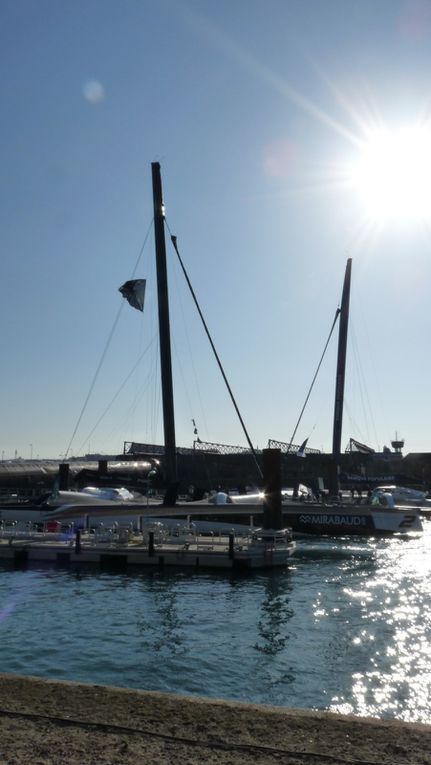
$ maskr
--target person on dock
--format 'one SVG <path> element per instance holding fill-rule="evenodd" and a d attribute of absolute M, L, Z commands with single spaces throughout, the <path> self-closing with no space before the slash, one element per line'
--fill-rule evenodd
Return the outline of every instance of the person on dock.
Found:
<path fill-rule="evenodd" d="M 228 492 L 225 491 L 219 486 L 215 495 L 213 498 L 213 501 L 215 505 L 223 505 L 228 503 L 231 501 Z"/>
<path fill-rule="evenodd" d="M 392 508 L 395 507 L 395 503 L 394 498 L 391 492 L 384 491 L 380 496 L 380 504 L 386 507 Z"/>

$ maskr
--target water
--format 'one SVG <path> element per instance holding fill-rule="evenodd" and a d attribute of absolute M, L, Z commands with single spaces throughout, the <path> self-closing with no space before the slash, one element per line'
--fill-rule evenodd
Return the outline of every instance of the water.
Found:
<path fill-rule="evenodd" d="M 232 577 L 228 574 L 147 571 L 135 575 L 91 571 L 77 572 L 44 568 L 22 571 L 0 569 L 0 638 L 2 649 L 2 670 L 7 672 L 260 703 L 336 711 L 430 723 L 431 659 L 431 522 L 426 522 L 424 535 L 410 539 L 368 540 L 302 540 L 288 570 Z"/>

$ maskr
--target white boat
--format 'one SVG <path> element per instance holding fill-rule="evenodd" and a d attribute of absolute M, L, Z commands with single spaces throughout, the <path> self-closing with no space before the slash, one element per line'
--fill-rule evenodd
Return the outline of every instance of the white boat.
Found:
<path fill-rule="evenodd" d="M 296 533 L 338 535 L 363 535 L 370 536 L 386 534 L 403 534 L 422 531 L 422 524 L 418 509 L 413 503 L 398 505 L 396 501 L 374 505 L 369 501 L 350 502 L 338 501 L 340 487 L 338 478 L 341 460 L 341 444 L 344 401 L 344 391 L 349 313 L 351 272 L 352 260 L 348 258 L 346 267 L 342 295 L 341 306 L 337 314 L 339 318 L 339 331 L 333 428 L 332 467 L 330 490 L 333 497 L 337 497 L 337 501 L 311 502 L 291 502 L 283 506 L 283 518 Z"/>
<path fill-rule="evenodd" d="M 250 528 L 261 528 L 264 522 L 264 498 L 253 495 L 243 495 L 238 503 L 233 502 L 222 506 L 216 506 L 203 502 L 193 502 L 166 509 L 161 505 L 143 505 L 139 503 L 79 504 L 67 504 L 54 508 L 45 515 L 45 520 L 58 520 L 63 523 L 73 522 L 84 527 L 96 528 L 101 525 L 109 526 L 114 523 L 142 528 L 145 524 L 158 521 L 168 524 L 171 528 L 180 527 L 188 523 L 195 524 L 198 533 L 227 533 L 231 531 L 247 533 Z M 380 505 L 348 503 L 323 503 L 307 501 L 291 501 L 282 502 L 282 522 L 297 534 L 329 535 L 333 536 L 348 535 L 373 536 L 416 533 L 423 531 L 419 508 L 406 506 L 389 507 Z"/>
<path fill-rule="evenodd" d="M 383 485 L 375 488 L 372 493 L 371 498 L 372 504 L 381 504 L 383 505 L 387 503 L 388 496 L 392 498 L 395 505 L 404 506 L 412 506 L 431 509 L 431 500 L 426 492 L 407 487 L 392 485 Z"/>
<path fill-rule="evenodd" d="M 215 516 L 212 520 L 207 517 L 207 509 L 205 505 L 198 503 L 198 512 L 195 505 L 164 509 L 160 503 L 147 504 L 137 503 L 111 503 L 67 503 L 56 506 L 51 509 L 47 507 L 41 521 L 45 523 L 52 522 L 57 522 L 64 526 L 71 524 L 78 528 L 88 529 L 107 528 L 114 526 L 128 527 L 140 531 L 150 528 L 155 524 L 161 525 L 173 535 L 178 536 L 188 533 L 199 535 L 218 534 L 227 535 L 232 532 L 237 536 L 243 536 L 260 530 L 259 526 L 253 523 L 253 514 L 244 515 L 239 521 L 231 521 L 227 518 L 221 519 Z"/>
<path fill-rule="evenodd" d="M 143 505 L 144 501 L 143 495 L 138 495 L 125 488 L 107 488 L 87 487 L 78 491 L 66 490 L 53 492 L 48 495 L 39 503 L 16 503 L 0 504 L 0 521 L 6 522 L 15 521 L 19 523 L 43 523 L 50 520 L 57 513 L 65 518 L 74 516 L 75 517 L 85 518 L 89 511 L 103 508 L 111 512 L 114 508 L 121 511 L 126 506 L 132 509 Z"/>
<path fill-rule="evenodd" d="M 306 534 L 347 535 L 376 536 L 398 534 L 420 533 L 423 529 L 421 519 L 417 507 L 395 506 L 390 508 L 370 505 L 359 505 L 343 503 L 333 504 L 304 503 L 287 505 L 283 509 L 283 517 L 296 533 Z"/>
<path fill-rule="evenodd" d="M 282 503 L 282 517 L 285 524 L 292 528 L 293 532 L 301 534 L 326 535 L 336 536 L 345 535 L 375 536 L 397 534 L 421 533 L 423 529 L 419 510 L 417 506 L 396 505 L 392 507 L 373 504 L 367 501 L 359 504 L 355 502 L 338 502 L 296 501 L 288 497 Z M 239 497 L 232 497 L 232 503 L 225 506 L 225 513 L 229 507 L 229 514 L 237 519 L 242 512 L 245 520 L 254 512 L 254 521 L 258 526 L 262 521 L 264 495 L 243 495 Z M 219 518 L 223 509 L 218 506 Z M 198 503 L 191 503 L 196 511 Z"/>
<path fill-rule="evenodd" d="M 375 504 L 367 500 L 355 502 L 341 501 L 310 501 L 310 495 L 305 490 L 297 500 L 289 491 L 282 492 L 282 514 L 283 522 L 289 525 L 294 532 L 302 534 L 327 535 L 355 535 L 370 536 L 390 534 L 404 534 L 423 531 L 418 505 L 418 499 L 424 499 L 408 490 L 396 492 L 391 502 L 377 500 Z M 341 305 L 336 317 L 340 319 L 339 332 L 334 417 L 332 460 L 333 473 L 331 490 L 334 496 L 338 498 L 339 494 L 338 472 L 340 461 L 347 337 L 349 310 L 351 269 L 352 261 L 348 259 L 345 273 Z M 239 504 L 243 510 L 248 505 L 248 513 L 255 505 L 264 504 L 264 496 L 259 494 L 230 497 L 226 509 Z M 382 499 L 386 496 L 382 492 Z"/>

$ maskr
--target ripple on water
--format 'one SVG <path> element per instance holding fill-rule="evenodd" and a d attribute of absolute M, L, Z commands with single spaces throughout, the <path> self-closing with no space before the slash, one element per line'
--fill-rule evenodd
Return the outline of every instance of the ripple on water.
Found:
<path fill-rule="evenodd" d="M 256 702 L 431 722 L 429 702 L 431 687 L 431 560 L 428 552 L 431 539 L 431 524 L 427 523 L 423 536 L 407 539 L 371 540 L 302 540 L 288 570 L 237 577 L 221 574 L 152 571 L 139 574 L 116 574 L 48 569 L 0 572 L 0 633 L 4 671 Z"/>

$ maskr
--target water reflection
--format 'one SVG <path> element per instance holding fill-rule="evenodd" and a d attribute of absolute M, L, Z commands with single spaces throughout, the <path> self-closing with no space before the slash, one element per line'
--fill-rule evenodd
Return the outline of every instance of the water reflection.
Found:
<path fill-rule="evenodd" d="M 166 570 L 129 573 L 60 570 L 0 571 L 0 636 L 4 666 L 13 672 L 225 698 L 287 706 L 313 708 L 430 722 L 429 699 L 431 695 L 431 559 L 429 555 L 431 524 L 426 524 L 423 536 L 409 540 L 304 540 L 299 543 L 298 552 L 287 570 L 239 576 Z"/>
<path fill-rule="evenodd" d="M 287 575 L 283 577 L 275 573 L 268 575 L 264 583 L 264 596 L 261 600 L 259 612 L 258 625 L 259 639 L 255 644 L 255 649 L 265 654 L 272 655 L 279 653 L 284 649 L 289 638 L 289 632 L 286 626 L 294 613 L 289 604 L 289 597 L 291 590 L 290 580 Z"/>
<path fill-rule="evenodd" d="M 146 581 L 145 596 L 141 604 L 141 611 L 136 622 L 139 633 L 141 637 L 140 646 L 144 652 L 153 651 L 157 654 L 174 654 L 184 652 L 184 632 L 187 626 L 187 622 L 181 609 L 175 578 L 155 576 Z"/>

